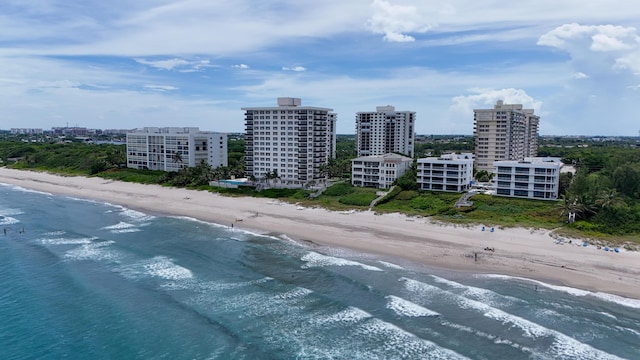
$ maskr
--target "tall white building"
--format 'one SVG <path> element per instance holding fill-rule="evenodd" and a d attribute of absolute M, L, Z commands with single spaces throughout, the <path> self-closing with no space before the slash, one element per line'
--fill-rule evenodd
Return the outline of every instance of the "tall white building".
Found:
<path fill-rule="evenodd" d="M 358 112 L 356 115 L 356 127 L 357 157 L 383 155 L 389 153 L 400 153 L 413 158 L 414 154 L 415 128 L 416 113 L 411 111 L 396 111 L 393 106 L 388 105 L 386 106 L 377 106 L 375 112 Z"/>
<path fill-rule="evenodd" d="M 177 171 L 183 167 L 194 167 L 203 160 L 213 167 L 228 166 L 227 147 L 227 135 L 222 133 L 208 132 L 201 131 L 197 128 L 193 127 L 180 128 L 176 127 L 166 127 L 162 128 L 152 127 L 145 127 L 126 134 L 127 158 L 127 167 L 131 168 L 170 171 Z"/>
<path fill-rule="evenodd" d="M 281 97 L 277 99 L 277 107 L 245 107 L 241 109 L 245 112 L 245 141 L 246 145 L 245 156 L 245 171 L 247 176 L 252 176 L 258 179 L 264 178 L 265 174 L 277 171 L 281 183 L 293 185 L 303 185 L 311 181 L 326 179 L 329 159 L 335 158 L 336 140 L 336 114 L 329 108 L 302 106 L 300 98 Z"/>
<path fill-rule="evenodd" d="M 392 186 L 394 181 L 404 174 L 410 167 L 414 159 L 396 154 L 390 153 L 384 155 L 359 157 L 352 160 L 352 185 L 356 186 L 380 188 L 388 188 Z"/>
<path fill-rule="evenodd" d="M 474 109 L 474 129 L 476 169 L 491 172 L 495 161 L 512 160 L 522 160 L 526 157 L 535 157 L 537 153 L 539 116 L 534 115 L 534 109 L 523 109 L 522 104 L 505 104 L 499 99 L 493 109 Z"/>
<path fill-rule="evenodd" d="M 417 160 L 417 182 L 420 190 L 459 192 L 467 191 L 470 188 L 473 177 L 473 154 L 469 153 L 461 154 L 448 154 L 436 157 L 421 158 Z"/>
<path fill-rule="evenodd" d="M 546 157 L 544 158 L 537 157 L 533 158 L 526 158 L 520 161 L 499 161 L 495 162 L 494 177 L 496 185 L 496 195 L 500 196 L 529 198 L 534 199 L 556 200 L 558 198 L 559 186 L 560 170 L 563 165 L 559 158 L 554 158 Z"/>

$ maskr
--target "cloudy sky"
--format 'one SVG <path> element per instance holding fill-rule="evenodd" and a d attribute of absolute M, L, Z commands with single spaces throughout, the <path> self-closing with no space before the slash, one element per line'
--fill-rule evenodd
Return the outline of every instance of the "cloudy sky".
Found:
<path fill-rule="evenodd" d="M 338 113 L 338 134 L 354 133 L 354 113 L 385 105 L 417 112 L 417 134 L 473 134 L 473 109 L 492 107 L 496 100 L 523 104 L 541 116 L 541 135 L 638 135 L 640 120 L 637 109 L 640 97 L 640 2 L 628 0 L 531 0 L 516 1 L 474 0 L 225 0 L 1 0 L 0 5 L 0 128 L 74 126 L 93 128 L 133 128 L 147 126 L 196 126 L 210 131 L 243 132 L 243 106 L 275 106 L 278 96 L 301 97 L 304 105 L 328 107 Z"/>

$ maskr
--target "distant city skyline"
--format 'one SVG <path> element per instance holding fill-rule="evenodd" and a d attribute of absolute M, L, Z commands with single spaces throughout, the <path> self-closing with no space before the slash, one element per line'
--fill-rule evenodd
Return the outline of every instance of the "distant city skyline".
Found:
<path fill-rule="evenodd" d="M 249 1 L 159 0 L 124 1 L 10 0 L 0 2 L 0 129 L 74 126 L 99 129 L 186 126 L 212 131 L 244 133 L 244 107 L 271 106 L 275 97 L 302 97 L 304 106 L 331 107 L 337 114 L 337 134 L 353 134 L 356 112 L 392 104 L 400 111 L 416 111 L 416 134 L 473 134 L 473 109 L 490 107 L 498 100 L 522 105 L 540 115 L 540 135 L 637 136 L 640 125 L 635 111 L 640 95 L 640 32 L 635 26 L 640 5 L 626 0 L 560 1 L 543 0 L 512 3 L 493 1 L 452 0 L 446 3 L 418 0 L 367 0 L 307 2 L 284 0 Z"/>

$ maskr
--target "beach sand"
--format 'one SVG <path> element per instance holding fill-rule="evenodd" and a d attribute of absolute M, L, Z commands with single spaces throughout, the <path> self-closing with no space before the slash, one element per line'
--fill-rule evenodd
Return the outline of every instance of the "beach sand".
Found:
<path fill-rule="evenodd" d="M 372 211 L 339 212 L 316 208 L 305 208 L 275 200 L 246 197 L 226 197 L 208 192 L 122 182 L 93 177 L 65 177 L 39 172 L 15 170 L 0 167 L 0 182 L 49 193 L 104 201 L 152 213 L 185 216 L 264 234 L 270 234 L 292 239 L 303 244 L 344 248 L 411 261 L 433 267 L 481 274 L 486 273 L 524 277 L 549 283 L 640 299 L 640 253 L 621 249 L 619 253 L 599 250 L 594 246 L 581 247 L 582 241 L 573 240 L 571 244 L 557 244 L 550 231 L 519 228 L 497 228 L 492 232 L 488 226 L 482 231 L 483 224 L 469 226 L 435 223 L 428 218 L 410 217 L 400 214 L 377 215 Z M 496 249 L 489 252 L 485 248 Z"/>

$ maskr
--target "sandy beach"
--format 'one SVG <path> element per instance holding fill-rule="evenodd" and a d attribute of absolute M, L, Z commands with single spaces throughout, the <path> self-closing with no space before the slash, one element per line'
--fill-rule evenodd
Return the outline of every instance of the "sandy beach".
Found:
<path fill-rule="evenodd" d="M 49 193 L 104 201 L 152 213 L 185 216 L 264 234 L 286 237 L 308 245 L 339 247 L 407 260 L 438 268 L 477 273 L 500 274 L 530 278 L 554 284 L 640 299 L 640 253 L 622 249 L 618 252 L 600 250 L 591 245 L 583 248 L 582 241 L 573 240 L 571 244 L 558 244 L 548 230 L 536 230 L 520 228 L 496 228 L 493 232 L 488 225 L 482 232 L 482 224 L 467 227 L 432 222 L 429 218 L 408 217 L 401 214 L 377 215 L 371 211 L 351 212 L 338 212 L 315 208 L 305 208 L 275 200 L 244 197 L 227 197 L 207 192 L 82 177 L 65 177 L 44 173 L 0 168 L 0 182 Z"/>

